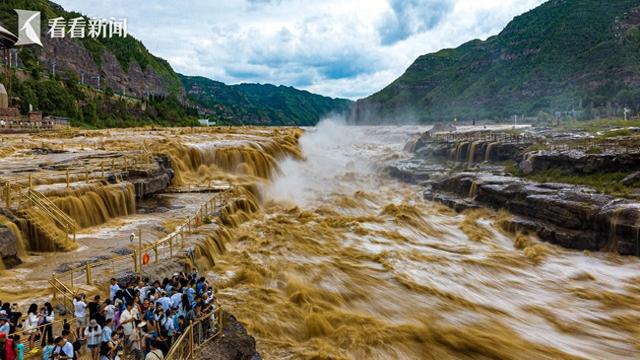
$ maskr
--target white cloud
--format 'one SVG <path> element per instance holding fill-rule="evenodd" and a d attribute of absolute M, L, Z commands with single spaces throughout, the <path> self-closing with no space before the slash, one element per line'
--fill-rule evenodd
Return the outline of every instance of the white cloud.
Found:
<path fill-rule="evenodd" d="M 457 46 L 467 41 L 496 34 L 515 16 L 540 4 L 543 0 L 327 0 L 322 1 L 288 0 L 158 1 L 152 0 L 58 0 L 63 7 L 97 17 L 128 17 L 130 33 L 142 40 L 153 53 L 168 60 L 177 71 L 185 74 L 206 76 L 226 83 L 254 82 L 290 85 L 331 96 L 358 98 L 376 92 L 402 74 L 417 56 L 443 48 Z"/>

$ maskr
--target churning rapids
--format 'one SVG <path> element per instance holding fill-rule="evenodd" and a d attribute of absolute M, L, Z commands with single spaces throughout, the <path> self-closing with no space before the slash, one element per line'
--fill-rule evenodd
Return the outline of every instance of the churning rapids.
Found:
<path fill-rule="evenodd" d="M 421 130 L 416 127 L 348 127 L 325 121 L 315 128 L 308 129 L 299 141 L 305 160 L 287 159 L 279 164 L 280 174 L 262 188 L 260 209 L 240 223 L 225 229 L 225 252 L 217 257 L 213 273 L 221 301 L 256 336 L 259 351 L 268 359 L 308 358 L 317 359 L 606 359 L 638 358 L 640 354 L 640 260 L 611 254 L 571 251 L 501 230 L 497 223 L 509 214 L 475 210 L 460 215 L 438 204 L 422 200 L 420 187 L 402 184 L 383 175 L 384 163 L 407 155 L 401 151 L 410 135 Z"/>

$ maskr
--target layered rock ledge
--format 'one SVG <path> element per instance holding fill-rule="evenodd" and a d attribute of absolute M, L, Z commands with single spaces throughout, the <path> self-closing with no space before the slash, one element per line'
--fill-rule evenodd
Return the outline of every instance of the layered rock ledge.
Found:
<path fill-rule="evenodd" d="M 2 258 L 2 262 L 6 268 L 11 268 L 16 266 L 22 263 L 18 256 L 18 240 L 15 234 L 8 228 L 0 224 L 0 255 Z"/>
<path fill-rule="evenodd" d="M 507 176 L 499 176 L 480 173 L 460 173 L 433 183 L 425 193 L 425 199 L 441 202 L 459 211 L 480 206 L 486 206 L 496 209 L 505 209 L 516 215 L 507 225 L 513 230 L 536 232 L 543 240 L 572 249 L 614 251 L 624 255 L 633 255 L 640 256 L 640 204 L 606 195 L 599 194 L 589 188 L 564 184 L 549 183 L 541 184 Z"/>

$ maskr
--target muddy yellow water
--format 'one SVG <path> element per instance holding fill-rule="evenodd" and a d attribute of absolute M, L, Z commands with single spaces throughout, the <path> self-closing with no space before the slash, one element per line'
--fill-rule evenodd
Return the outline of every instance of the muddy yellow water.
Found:
<path fill-rule="evenodd" d="M 421 187 L 403 184 L 382 175 L 386 163 L 409 155 L 402 150 L 410 137 L 426 129 L 415 127 L 348 127 L 325 121 L 319 127 L 305 130 L 244 128 L 216 129 L 200 133 L 187 129 L 93 131 L 65 136 L 17 136 L 5 140 L 0 147 L 0 176 L 27 185 L 26 172 L 38 175 L 31 180 L 80 226 L 76 242 L 63 253 L 37 253 L 57 246 L 32 233 L 21 237 L 19 252 L 25 263 L 14 269 L 0 271 L 0 299 L 28 301 L 48 295 L 47 277 L 63 265 L 98 256 L 113 257 L 117 248 L 130 247 L 129 234 L 143 228 L 146 241 L 161 237 L 194 212 L 208 198 L 206 194 L 167 194 L 143 201 L 134 198 L 130 184 L 93 183 L 66 189 L 64 171 L 49 165 L 83 160 L 71 182 L 82 182 L 87 166 L 97 166 L 106 157 L 138 150 L 168 155 L 175 171 L 172 187 L 224 184 L 234 185 L 216 223 L 202 227 L 203 241 L 196 247 L 197 263 L 216 284 L 221 304 L 247 326 L 265 359 L 634 359 L 640 357 L 640 261 L 633 257 L 571 251 L 537 241 L 535 237 L 505 232 L 499 225 L 510 214 L 481 210 L 458 214 L 440 205 L 422 200 Z M 45 154 L 33 153 L 34 147 L 64 150 Z"/>
<path fill-rule="evenodd" d="M 266 359 L 630 359 L 640 357 L 640 260 L 611 254 L 577 252 L 542 243 L 532 237 L 503 232 L 497 224 L 509 214 L 478 210 L 459 215 L 440 205 L 422 200 L 420 187 L 401 184 L 382 175 L 381 169 L 388 160 L 406 156 L 401 150 L 415 127 L 377 128 L 345 127 L 325 122 L 317 128 L 307 130 L 300 140 L 301 156 L 278 162 L 278 173 L 269 181 L 260 182 L 260 188 L 236 193 L 235 217 L 213 232 L 200 250 L 200 264 L 216 264 L 208 274 L 218 286 L 218 296 L 225 307 L 244 323 L 257 341 L 258 349 Z"/>
<path fill-rule="evenodd" d="M 0 226 L 7 226 L 18 238 L 18 255 L 23 263 L 6 271 L 0 261 L 0 300 L 27 304 L 47 301 L 50 291 L 48 282 L 52 273 L 79 266 L 85 260 L 94 261 L 119 255 L 137 246 L 129 240 L 131 233 L 142 234 L 143 242 L 150 243 L 165 236 L 194 215 L 201 205 L 212 197 L 211 193 L 185 192 L 159 194 L 150 199 L 136 199 L 134 184 L 124 181 L 112 164 L 123 165 L 127 156 L 129 169 L 143 170 L 148 169 L 162 170 L 156 162 L 135 163 L 144 154 L 146 159 L 166 153 L 175 172 L 170 188 L 184 188 L 192 186 L 228 186 L 229 181 L 249 190 L 278 172 L 278 161 L 286 157 L 301 158 L 296 142 L 301 131 L 294 129 L 226 128 L 204 129 L 135 129 L 100 131 L 86 131 L 74 130 L 70 133 L 50 133 L 24 134 L 1 137 L 0 147 L 8 151 L 0 152 L 0 184 L 10 183 L 14 190 L 10 198 L 10 211 L 20 219 L 12 221 L 0 215 Z M 31 185 L 40 199 L 48 199 L 57 212 L 24 201 L 27 185 Z M 227 222 L 238 223 L 244 221 L 234 206 L 228 210 Z M 92 290 L 77 275 L 74 284 Z M 67 236 L 70 222 L 76 230 L 75 236 Z M 106 181 L 107 175 L 115 174 L 115 185 Z M 0 194 L 1 207 L 5 207 L 6 194 Z M 239 200 L 237 208 L 242 210 L 243 202 Z"/>

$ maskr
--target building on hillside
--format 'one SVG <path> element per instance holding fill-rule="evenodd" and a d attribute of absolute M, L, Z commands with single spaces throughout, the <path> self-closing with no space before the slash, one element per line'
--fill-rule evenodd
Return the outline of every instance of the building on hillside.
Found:
<path fill-rule="evenodd" d="M 216 122 L 208 119 L 199 119 L 198 121 L 200 125 L 200 126 L 204 126 L 208 127 L 211 126 L 215 126 L 216 124 Z"/>
<path fill-rule="evenodd" d="M 49 116 L 45 118 L 45 119 L 49 118 L 52 123 L 53 129 L 65 129 L 70 127 L 71 126 L 70 119 L 67 117 L 51 116 Z"/>

